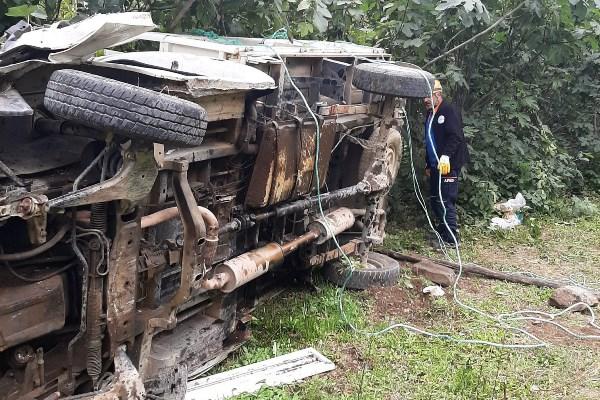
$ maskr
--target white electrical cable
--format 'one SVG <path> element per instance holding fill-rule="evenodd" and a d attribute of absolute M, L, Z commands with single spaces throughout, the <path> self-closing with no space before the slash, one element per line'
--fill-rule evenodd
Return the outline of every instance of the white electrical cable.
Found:
<path fill-rule="evenodd" d="M 461 344 L 487 345 L 492 347 L 516 349 L 527 349 L 545 347 L 550 345 L 523 329 L 506 324 L 506 322 L 528 320 L 551 324 L 561 329 L 577 339 L 589 339 L 600 340 L 600 336 L 592 335 L 580 335 L 555 322 L 554 319 L 581 305 L 591 313 L 589 324 L 600 330 L 599 326 L 595 322 L 595 314 L 591 307 L 584 303 L 577 303 L 565 310 L 554 314 L 528 310 L 507 314 L 502 314 L 496 317 L 461 302 L 457 294 L 457 284 L 462 275 L 463 269 L 461 256 L 457 238 L 449 227 L 446 218 L 446 210 L 441 193 L 441 174 L 439 174 L 439 198 L 444 209 L 443 220 L 445 226 L 451 234 L 454 244 L 459 266 L 459 271 L 453 285 L 453 298 L 460 306 L 486 318 L 497 322 L 502 328 L 520 333 L 537 342 L 538 343 L 507 344 L 475 339 L 467 339 L 457 338 L 447 334 L 434 333 L 406 324 L 399 323 L 393 324 L 381 330 L 372 332 L 358 328 L 348 319 L 343 306 L 343 294 L 347 284 L 354 270 L 354 265 L 339 244 L 336 236 L 332 234 L 332 239 L 341 255 L 348 265 L 348 275 L 343 285 L 338 291 L 338 306 L 343 319 L 354 332 L 368 336 L 377 336 L 397 328 L 402 328 L 429 337 L 447 340 Z M 290 84 L 299 95 L 315 123 L 316 135 L 315 144 L 315 166 L 319 165 L 320 141 L 320 128 L 319 121 L 302 92 L 296 85 L 283 59 L 274 47 L 268 45 L 264 45 L 272 50 L 280 61 Z M 445 245 L 438 232 L 434 229 L 416 178 L 412 156 L 412 145 L 407 116 L 405 112 L 409 137 L 413 183 L 418 200 L 425 212 L 430 226 L 436 234 L 443 250 Z M 317 202 L 320 214 L 325 222 L 326 231 L 333 232 L 327 221 L 322 206 L 318 168 L 315 167 L 314 172 L 317 194 Z M 431 129 L 435 113 L 434 107 L 427 129 L 427 135 L 431 141 Z M 433 105 L 433 91 L 425 73 L 418 69 L 423 76 L 428 86 Z M 547 318 L 525 316 L 527 314 L 542 315 Z M 434 154 L 439 163 L 438 155 L 434 147 Z"/>

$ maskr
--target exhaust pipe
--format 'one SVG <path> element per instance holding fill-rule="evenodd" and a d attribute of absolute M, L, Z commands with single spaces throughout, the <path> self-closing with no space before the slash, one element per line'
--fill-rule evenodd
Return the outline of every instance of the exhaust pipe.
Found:
<path fill-rule="evenodd" d="M 272 268 L 281 264 L 285 256 L 291 253 L 301 246 L 313 242 L 321 244 L 353 226 L 355 219 L 351 210 L 341 207 L 330 213 L 323 218 L 318 219 L 309 224 L 307 233 L 281 245 L 273 242 L 262 247 L 240 255 L 224 262 L 216 267 L 213 277 L 200 283 L 200 289 L 213 290 L 217 289 L 223 292 L 228 293 L 266 273 Z"/>

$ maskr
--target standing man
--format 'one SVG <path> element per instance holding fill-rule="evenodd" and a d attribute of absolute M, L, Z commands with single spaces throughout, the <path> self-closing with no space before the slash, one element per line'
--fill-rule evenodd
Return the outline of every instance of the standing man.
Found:
<path fill-rule="evenodd" d="M 469 160 L 469 154 L 464 135 L 461 121 L 454 107 L 443 100 L 441 83 L 437 79 L 434 85 L 432 98 L 424 98 L 424 104 L 428 111 L 425 122 L 426 166 L 426 173 L 430 181 L 430 203 L 434 213 L 437 225 L 436 229 L 444 241 L 449 244 L 454 245 L 452 234 L 458 239 L 457 230 L 458 225 L 456 209 L 456 202 L 458 195 L 458 177 L 461 169 Z M 446 226 L 444 222 L 444 207 L 445 211 L 445 220 L 450 230 Z M 441 176 L 441 198 L 440 195 L 440 174 Z M 428 131 L 431 124 L 431 132 Z"/>

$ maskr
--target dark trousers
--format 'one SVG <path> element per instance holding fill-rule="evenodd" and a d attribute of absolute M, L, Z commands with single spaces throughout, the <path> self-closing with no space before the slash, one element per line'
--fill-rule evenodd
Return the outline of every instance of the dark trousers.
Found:
<path fill-rule="evenodd" d="M 452 236 L 444 223 L 444 207 L 445 209 L 445 220 L 451 231 L 458 240 L 457 231 L 458 223 L 457 219 L 456 204 L 458 193 L 459 184 L 458 177 L 458 171 L 451 171 L 448 175 L 442 176 L 441 183 L 441 198 L 440 200 L 439 172 L 432 169 L 430 177 L 430 204 L 435 216 L 435 223 L 437 223 L 437 230 L 444 241 L 451 243 L 453 242 Z"/>

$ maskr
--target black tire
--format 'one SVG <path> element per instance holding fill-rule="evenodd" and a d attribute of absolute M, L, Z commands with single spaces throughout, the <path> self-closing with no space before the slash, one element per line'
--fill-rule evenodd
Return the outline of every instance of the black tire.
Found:
<path fill-rule="evenodd" d="M 435 77 L 428 72 L 414 68 L 387 63 L 364 63 L 356 66 L 354 72 L 352 83 L 359 89 L 376 94 L 388 95 L 405 98 L 420 98 L 429 97 L 434 86 Z M 423 75 L 423 74 L 427 77 L 427 82 Z"/>
<path fill-rule="evenodd" d="M 198 145 L 202 143 L 207 125 L 207 113 L 201 106 L 189 101 L 125 83 L 80 71 L 64 69 L 53 72 L 51 76 L 45 92 L 44 105 L 48 111 L 58 117 L 70 120 L 95 129 L 112 131 L 128 138 L 145 140 L 160 143 L 168 143 L 180 145 Z"/>
<path fill-rule="evenodd" d="M 324 275 L 327 280 L 339 286 L 343 286 L 346 281 L 346 288 L 362 290 L 375 286 L 382 286 L 386 287 L 395 285 L 398 281 L 400 273 L 400 267 L 397 261 L 389 257 L 379 253 L 369 252 L 368 257 L 367 266 L 353 271 L 348 279 L 349 269 L 339 260 L 331 262 L 325 265 L 324 270 Z"/>

